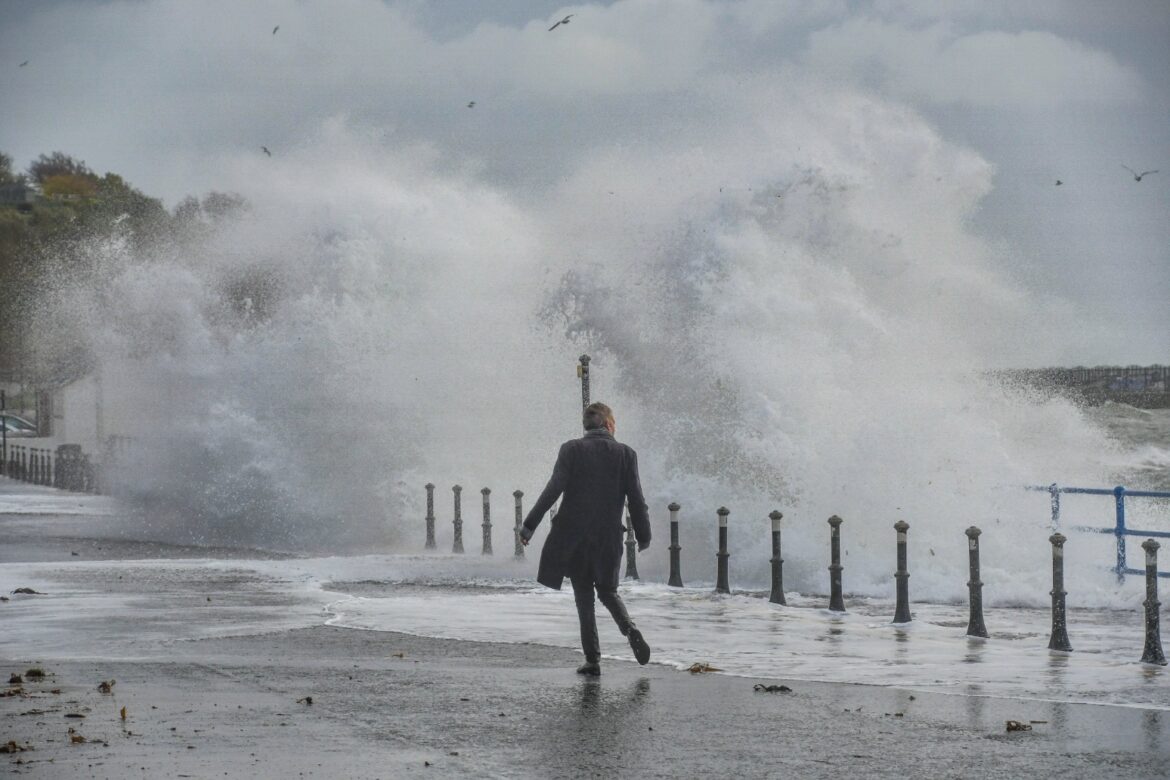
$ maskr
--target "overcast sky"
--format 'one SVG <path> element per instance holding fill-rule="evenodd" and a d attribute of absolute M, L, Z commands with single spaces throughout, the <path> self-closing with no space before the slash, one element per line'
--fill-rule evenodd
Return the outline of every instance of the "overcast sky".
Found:
<path fill-rule="evenodd" d="M 792 121 L 791 113 L 816 117 L 817 94 L 861 96 L 922 126 L 922 147 L 943 144 L 965 162 L 937 170 L 974 194 L 959 217 L 964 229 L 992 248 L 1001 271 L 1029 295 L 1064 301 L 1066 311 L 1084 311 L 1093 328 L 1029 357 L 1034 361 L 1069 364 L 1170 363 L 1170 5 L 1163 0 L 1045 2 L 1040 0 L 879 0 L 873 2 L 642 0 L 567 5 L 544 1 L 234 0 L 4 0 L 0 5 L 0 147 L 23 169 L 37 154 L 60 150 L 81 158 L 99 173 L 112 170 L 171 207 L 184 195 L 231 189 L 262 198 L 264 145 L 278 158 L 326 156 L 337 125 L 381 147 L 427 149 L 434 168 L 460 171 L 524 204 L 584 176 L 597 159 L 619 159 L 632 149 L 662 150 L 663 166 L 700 149 L 737 170 L 727 189 L 758 187 L 750 158 L 737 165 L 722 144 L 745 129 Z M 820 127 L 811 119 L 790 150 L 792 166 L 852 177 L 817 141 L 831 134 L 840 148 L 854 131 L 865 155 L 883 155 L 877 131 L 859 118 L 858 128 Z M 921 163 L 901 137 L 880 165 L 921 177 Z M 908 232 L 932 232 L 927 209 Z M 1122 164 L 1138 170 L 1161 169 L 1137 182 Z M 551 23 L 569 13 L 572 21 L 550 32 Z"/>

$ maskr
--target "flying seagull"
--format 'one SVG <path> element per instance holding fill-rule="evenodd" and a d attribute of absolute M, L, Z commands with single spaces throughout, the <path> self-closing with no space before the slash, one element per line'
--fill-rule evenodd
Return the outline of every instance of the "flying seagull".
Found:
<path fill-rule="evenodd" d="M 273 28 L 272 33 L 272 35 L 275 35 L 280 28 L 280 27 L 281 26 L 277 25 Z"/>
<path fill-rule="evenodd" d="M 571 17 L 576 14 L 569 14 L 562 19 L 558 21 L 551 27 L 549 29 L 550 32 L 554 30 L 559 26 L 565 24 L 569 24 Z"/>
<path fill-rule="evenodd" d="M 261 148 L 264 154 L 271 158 L 272 154 L 269 149 L 265 146 L 262 146 Z"/>
<path fill-rule="evenodd" d="M 476 101 L 472 100 L 467 104 L 467 108 L 474 108 L 476 104 Z"/>
<path fill-rule="evenodd" d="M 1139 173 L 1130 168 L 1122 163 L 1122 167 L 1131 173 L 1134 177 L 1134 181 L 1140 182 L 1144 176 L 1158 172 L 1158 170 L 1150 170 Z"/>
<path fill-rule="evenodd" d="M 20 63 L 18 67 L 24 67 L 28 65 L 30 61 L 26 60 L 21 63 Z"/>
<path fill-rule="evenodd" d="M 1063 183 L 1063 181 L 1058 179 L 1055 182 L 1055 186 L 1061 186 Z"/>

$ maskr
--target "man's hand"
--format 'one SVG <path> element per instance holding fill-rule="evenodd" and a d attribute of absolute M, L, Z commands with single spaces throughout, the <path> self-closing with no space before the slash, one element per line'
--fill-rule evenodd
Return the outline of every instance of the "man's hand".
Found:
<path fill-rule="evenodd" d="M 638 545 L 638 552 L 645 552 L 651 546 L 649 541 L 642 543 L 641 541 Z"/>
<path fill-rule="evenodd" d="M 526 526 L 522 526 L 519 535 L 520 540 L 522 545 L 527 546 L 534 532 Z"/>

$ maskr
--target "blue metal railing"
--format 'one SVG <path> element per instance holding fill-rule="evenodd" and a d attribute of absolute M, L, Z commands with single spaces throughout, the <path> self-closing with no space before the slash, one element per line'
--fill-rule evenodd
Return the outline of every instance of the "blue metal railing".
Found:
<path fill-rule="evenodd" d="M 1111 489 L 1095 488 L 1061 487 L 1054 483 L 1048 486 L 1027 486 L 1027 490 L 1044 491 L 1050 494 L 1052 526 L 1054 531 L 1059 527 L 1061 507 L 1061 494 L 1110 495 L 1114 497 L 1115 511 L 1115 525 L 1110 527 L 1074 526 L 1075 530 L 1099 533 L 1113 534 L 1116 538 L 1116 565 L 1112 568 L 1122 583 L 1126 574 L 1145 575 L 1144 569 L 1127 568 L 1126 551 L 1126 536 L 1136 536 L 1170 538 L 1170 531 L 1148 531 L 1131 529 L 1126 526 L 1125 502 L 1126 498 L 1161 498 L 1170 499 L 1170 492 L 1129 490 L 1122 486 L 1118 486 Z M 1170 572 L 1158 571 L 1158 577 L 1170 578 Z"/>

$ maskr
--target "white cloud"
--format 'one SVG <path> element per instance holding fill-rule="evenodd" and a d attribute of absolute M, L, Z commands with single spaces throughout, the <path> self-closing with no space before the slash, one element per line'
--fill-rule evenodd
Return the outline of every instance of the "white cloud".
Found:
<path fill-rule="evenodd" d="M 811 34 L 804 62 L 814 70 L 883 88 L 893 95 L 942 103 L 965 103 L 977 106 L 1029 108 L 1073 102 L 1138 101 L 1146 90 L 1139 75 L 1108 54 L 1044 31 L 1009 32 L 990 30 L 959 35 L 950 24 L 938 23 L 927 26 L 908 26 L 872 18 L 855 18 Z"/>

